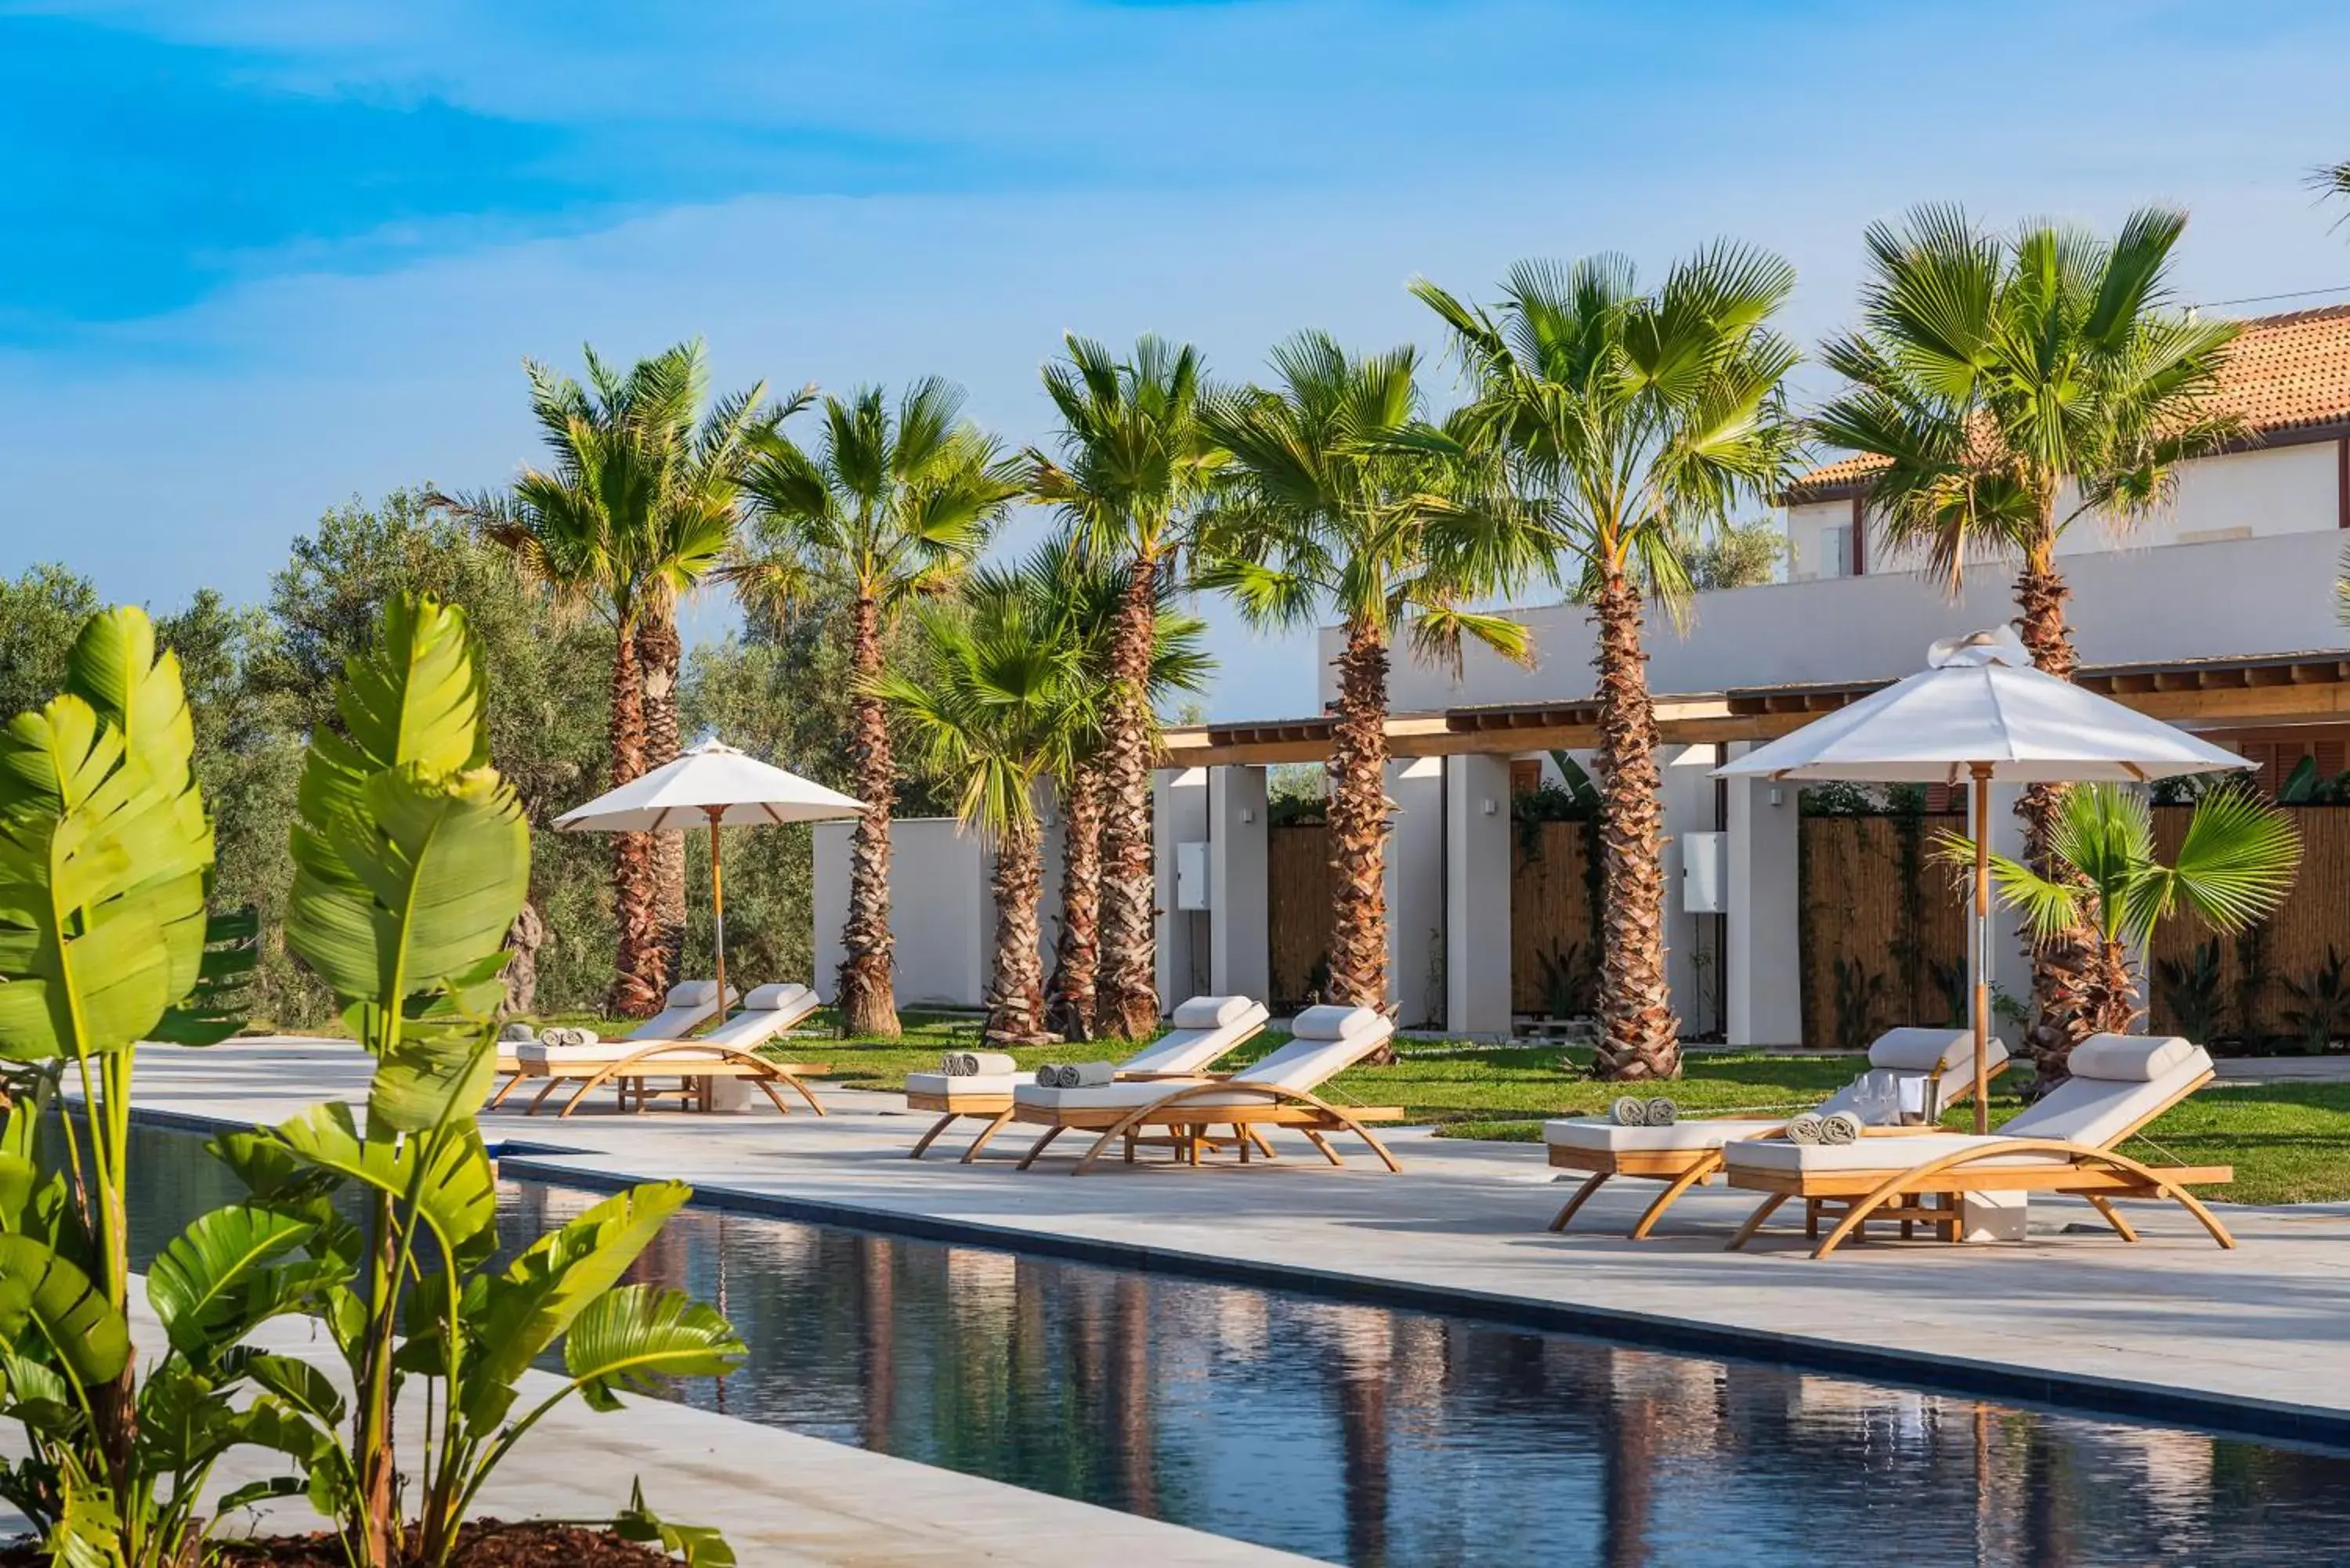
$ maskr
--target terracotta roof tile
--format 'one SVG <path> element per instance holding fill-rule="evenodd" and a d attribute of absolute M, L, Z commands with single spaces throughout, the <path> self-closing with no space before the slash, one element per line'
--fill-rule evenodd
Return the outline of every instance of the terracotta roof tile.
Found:
<path fill-rule="evenodd" d="M 2220 379 L 2217 406 L 2235 412 L 2257 436 L 2350 421 L 2350 304 L 2250 319 L 2232 347 Z M 1787 487 L 1787 500 L 1827 499 L 1859 483 L 1878 467 L 1880 459 L 1856 454 L 1814 469 Z"/>

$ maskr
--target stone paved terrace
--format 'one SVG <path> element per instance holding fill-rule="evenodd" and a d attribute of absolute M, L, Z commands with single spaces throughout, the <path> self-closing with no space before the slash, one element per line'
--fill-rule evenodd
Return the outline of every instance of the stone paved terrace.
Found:
<path fill-rule="evenodd" d="M 2009 1245 L 1869 1244 L 1814 1262 L 1794 1227 L 1734 1255 L 1721 1247 L 1753 1199 L 1716 1189 L 1692 1192 L 1649 1242 L 1620 1239 L 1654 1186 L 1619 1183 L 1593 1199 L 1566 1238 L 1543 1229 L 1565 1195 L 1535 1147 L 1395 1135 L 1405 1174 L 1388 1176 L 1365 1157 L 1334 1171 L 1291 1138 L 1278 1166 L 1180 1168 L 1150 1162 L 1073 1179 L 1060 1148 L 1027 1174 L 1010 1168 L 1029 1135 L 1008 1127 L 979 1165 L 961 1166 L 953 1133 L 920 1163 L 904 1156 L 930 1116 L 907 1112 L 896 1096 L 832 1090 L 827 1118 L 759 1110 L 714 1117 L 585 1110 L 567 1121 L 500 1111 L 486 1118 L 490 1137 L 578 1151 L 511 1161 L 511 1172 L 584 1180 L 681 1177 L 711 1197 L 769 1211 L 1268 1279 L 1279 1274 L 1405 1305 L 1477 1303 L 1501 1317 L 1559 1327 L 1618 1325 L 1649 1343 L 1768 1357 L 2021 1398 L 2043 1397 L 2270 1433 L 2350 1440 L 2350 1216 L 2337 1211 L 2220 1208 L 2241 1246 L 2223 1252 L 2173 1207 L 2130 1205 L 2145 1241 L 2126 1246 L 2070 1200 L 2035 1201 L 2032 1240 Z M 318 1042 L 243 1042 L 202 1053 L 156 1047 L 141 1054 L 140 1103 L 167 1114 L 267 1121 L 321 1096 L 362 1095 L 367 1063 L 352 1045 Z"/>

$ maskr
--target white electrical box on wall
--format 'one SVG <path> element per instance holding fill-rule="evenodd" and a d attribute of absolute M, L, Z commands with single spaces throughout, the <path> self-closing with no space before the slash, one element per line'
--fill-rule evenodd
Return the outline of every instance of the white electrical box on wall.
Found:
<path fill-rule="evenodd" d="M 1679 835 L 1682 850 L 1682 909 L 1687 913 L 1717 914 L 1727 913 L 1727 835 L 1719 831 Z"/>
<path fill-rule="evenodd" d="M 1176 874 L 1175 906 L 1179 910 L 1203 911 L 1212 909 L 1210 878 L 1209 843 L 1194 841 L 1178 843 L 1176 846 Z"/>

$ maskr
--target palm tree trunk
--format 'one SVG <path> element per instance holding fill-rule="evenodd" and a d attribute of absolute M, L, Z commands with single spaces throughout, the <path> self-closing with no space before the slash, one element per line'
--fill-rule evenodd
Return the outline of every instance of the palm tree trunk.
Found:
<path fill-rule="evenodd" d="M 890 815 L 894 803 L 894 763 L 884 704 L 867 689 L 883 667 L 878 606 L 870 597 L 861 597 L 853 607 L 852 657 L 859 688 L 853 707 L 852 737 L 858 791 L 866 806 L 851 836 L 848 911 L 843 932 L 844 959 L 838 973 L 837 991 L 842 1036 L 897 1037 L 901 1033 L 895 1010 L 892 975 L 894 947 L 889 923 Z"/>
<path fill-rule="evenodd" d="M 677 692 L 681 663 L 681 648 L 672 603 L 650 603 L 637 627 L 638 660 L 644 691 L 644 771 L 650 772 L 676 759 L 680 751 L 680 718 Z M 680 832 L 650 835 L 655 894 L 654 911 L 663 987 L 681 975 L 686 924 L 685 836 Z"/>
<path fill-rule="evenodd" d="M 1676 1078 L 1679 1074 L 1678 1027 L 1666 979 L 1658 733 L 1646 678 L 1639 590 L 1622 574 L 1612 575 L 1595 603 L 1601 742 L 1596 760 L 1603 799 L 1607 904 L 1601 935 L 1600 1033 L 1595 1065 L 1605 1079 L 1631 1081 Z"/>
<path fill-rule="evenodd" d="M 1157 562 L 1147 556 L 1135 560 L 1110 638 L 1107 659 L 1111 687 L 1104 718 L 1103 803 L 1100 883 L 1100 970 L 1096 1021 L 1099 1033 L 1119 1038 L 1146 1039 L 1155 1033 L 1160 1012 L 1156 985 L 1156 893 L 1152 843 L 1151 764 L 1154 743 L 1148 702 L 1149 670 L 1155 635 Z"/>
<path fill-rule="evenodd" d="M 1091 760 L 1078 766 L 1068 782 L 1062 806 L 1063 848 L 1061 920 L 1053 973 L 1047 983 L 1049 1029 L 1072 1041 L 1090 1039 L 1094 1034 L 1097 996 L 1103 782 L 1099 763 Z"/>
<path fill-rule="evenodd" d="M 987 1035 L 991 1042 L 1011 1044 L 1042 1042 L 1044 1004 L 1038 913 L 1041 888 L 1040 834 L 1034 817 L 1005 824 L 995 835 L 993 889 L 996 909 Z"/>
<path fill-rule="evenodd" d="M 1388 924 L 1385 902 L 1385 850 L 1388 830 L 1384 774 L 1388 653 L 1381 628 L 1357 626 L 1348 628 L 1347 643 L 1340 659 L 1340 691 L 1329 765 L 1328 840 L 1336 878 L 1329 951 L 1330 1000 L 1340 1004 L 1383 1009 L 1388 993 Z"/>
<path fill-rule="evenodd" d="M 655 907 L 655 874 L 649 835 L 631 833 L 614 836 L 615 912 L 618 949 L 615 977 L 607 1005 L 615 1017 L 647 1017 L 659 1011 L 663 999 Z M 615 644 L 608 732 L 611 783 L 616 787 L 640 776 L 643 771 L 643 693 L 632 622 L 622 626 Z"/>
<path fill-rule="evenodd" d="M 2104 964 L 2101 945 L 2095 932 L 2078 927 L 2035 942 L 2032 948 L 2033 1020 L 2025 1042 L 2042 1087 L 2069 1076 L 2067 1063 L 2072 1047 L 2099 1030 L 2097 1019 L 2104 1008 L 2095 993 Z M 2020 636 L 2038 669 L 2059 679 L 2071 680 L 2078 661 L 2064 612 L 2071 590 L 2054 562 L 2053 516 L 2043 522 L 2044 541 L 2028 553 L 2015 585 Z M 2066 790 L 2062 784 L 2035 784 L 2022 790 L 2015 810 L 2022 826 L 2024 860 L 2044 875 L 2059 874 L 2048 847 Z"/>

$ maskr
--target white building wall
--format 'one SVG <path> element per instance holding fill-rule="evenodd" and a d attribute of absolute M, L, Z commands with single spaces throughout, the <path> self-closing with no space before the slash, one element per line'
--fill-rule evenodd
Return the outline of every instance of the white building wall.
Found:
<path fill-rule="evenodd" d="M 1160 771 L 1154 774 L 1153 831 L 1158 939 L 1156 981 L 1162 1013 L 1190 996 L 1208 993 L 1211 990 L 1208 913 L 1176 909 L 1176 862 L 1178 844 L 1209 840 L 1208 768 Z"/>
<path fill-rule="evenodd" d="M 1396 806 L 1387 846 L 1386 872 L 1391 1000 L 1396 1003 L 1398 1023 L 1408 1028 L 1442 1022 L 1445 1011 L 1442 972 L 1445 960 L 1444 776 L 1440 757 L 1392 761 L 1387 767 L 1385 789 Z"/>
<path fill-rule="evenodd" d="M 993 859 L 983 841 L 952 818 L 899 818 L 892 821 L 890 928 L 895 945 L 894 988 L 898 1004 L 976 1008 L 983 1006 L 993 941 Z M 847 909 L 849 822 L 815 824 L 814 848 L 816 990 L 827 1003 L 834 999 L 838 969 L 846 955 L 840 938 Z M 1039 925 L 1041 954 L 1048 973 L 1058 927 L 1061 853 L 1055 820 L 1046 832 Z"/>
<path fill-rule="evenodd" d="M 1921 668 L 1930 640 L 2009 622 L 2015 615 L 2008 570 L 1995 564 L 1971 575 L 1956 597 L 1921 573 L 1889 573 L 1846 580 L 1792 582 L 1696 595 L 1685 632 L 1652 610 L 1647 634 L 1651 689 L 1659 693 L 1702 693 L 1741 687 L 1898 678 Z M 2080 555 L 2064 563 L 2074 597 L 2070 614 L 2081 656 L 2086 662 L 2134 662 L 2343 649 L 2350 639 L 2336 618 L 2335 583 L 2345 537 L 2340 530 L 2302 530 L 2257 538 Z M 1514 612 L 1533 628 L 1540 662 L 1527 670 L 1474 646 L 1467 651 L 1462 680 L 1409 659 L 1399 659 L 1391 678 L 1391 706 L 1399 712 L 1467 704 L 1572 700 L 1590 695 L 1592 634 L 1585 607 L 1561 604 Z M 1322 698 L 1335 697 L 1333 636 L 1324 632 Z"/>

